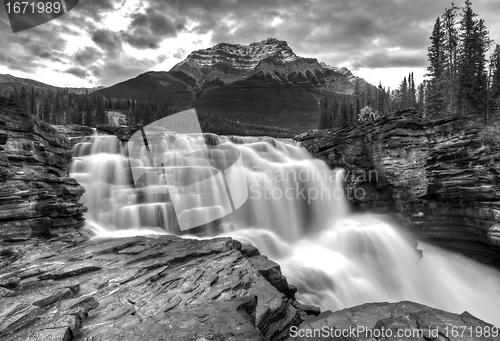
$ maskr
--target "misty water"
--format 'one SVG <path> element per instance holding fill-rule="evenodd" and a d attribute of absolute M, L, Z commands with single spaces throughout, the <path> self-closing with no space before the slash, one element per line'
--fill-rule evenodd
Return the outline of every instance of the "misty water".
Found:
<path fill-rule="evenodd" d="M 393 302 L 409 300 L 459 314 L 466 311 L 490 323 L 500 326 L 500 272 L 457 254 L 420 242 L 417 247 L 423 251 L 423 258 L 417 251 L 413 240 L 382 215 L 352 214 L 343 191 L 343 170 L 330 170 L 325 163 L 312 157 L 305 149 L 290 141 L 280 141 L 272 138 L 240 137 L 219 137 L 213 134 L 185 135 L 167 133 L 161 136 L 160 140 L 148 152 L 143 146 L 134 152 L 113 136 L 92 136 L 91 141 L 75 144 L 71 175 L 87 189 L 81 200 L 88 207 L 86 227 L 98 237 L 118 237 L 153 234 L 178 234 L 199 238 L 230 236 L 244 243 L 251 243 L 267 256 L 280 264 L 288 282 L 298 288 L 297 299 L 304 304 L 310 304 L 334 311 L 368 302 Z M 213 162 L 227 164 L 231 148 L 239 150 L 243 162 L 239 167 L 247 181 L 225 185 L 219 177 L 209 175 L 218 174 Z M 240 186 L 238 192 L 248 194 L 248 200 L 232 213 L 225 192 L 231 187 Z M 203 226 L 182 231 L 180 226 L 187 222 L 208 221 L 218 217 L 223 217 Z M 144 174 L 140 184 L 134 184 L 131 169 L 142 170 Z M 160 166 L 156 159 L 171 160 Z"/>

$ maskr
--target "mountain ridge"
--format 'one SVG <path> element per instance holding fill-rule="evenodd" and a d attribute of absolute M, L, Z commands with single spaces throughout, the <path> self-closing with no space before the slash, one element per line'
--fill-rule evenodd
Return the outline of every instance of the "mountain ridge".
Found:
<path fill-rule="evenodd" d="M 8 74 L 0 74 L 0 94 L 7 93 L 16 89 L 19 91 L 24 86 L 28 91 L 32 88 L 39 89 L 43 91 L 49 90 L 54 91 L 67 89 L 71 93 L 85 93 L 87 90 L 90 93 L 101 89 L 105 87 L 100 86 L 89 88 L 83 87 L 79 88 L 73 87 L 60 87 L 51 85 L 31 79 L 18 77 Z"/>
<path fill-rule="evenodd" d="M 149 71 L 135 77 L 105 88 L 66 88 L 49 85 L 35 80 L 0 74 L 0 94 L 24 87 L 28 90 L 33 87 L 45 91 L 67 90 L 73 93 L 91 93 L 96 96 L 101 96 L 161 102 L 169 102 L 173 110 L 180 111 L 190 108 L 237 122 L 252 124 L 265 125 L 299 131 L 317 128 L 322 98 L 326 97 L 331 99 L 353 94 L 356 88 L 379 90 L 374 86 L 356 76 L 345 67 L 338 68 L 312 58 L 298 56 L 286 42 L 275 38 L 268 39 L 248 44 L 219 43 L 211 47 L 194 51 L 168 71 Z"/>
<path fill-rule="evenodd" d="M 300 130 L 316 128 L 319 120 L 321 98 L 350 95 L 354 92 L 356 81 L 362 87 L 370 87 L 376 91 L 376 87 L 353 75 L 351 71 L 345 68 L 332 67 L 313 58 L 299 57 L 286 42 L 272 37 L 268 39 L 248 44 L 219 43 L 211 47 L 194 51 L 168 71 L 149 71 L 136 77 L 95 92 L 98 95 L 146 100 L 169 101 L 178 111 L 193 107 L 200 111 L 219 115 L 230 120 L 268 125 Z"/>

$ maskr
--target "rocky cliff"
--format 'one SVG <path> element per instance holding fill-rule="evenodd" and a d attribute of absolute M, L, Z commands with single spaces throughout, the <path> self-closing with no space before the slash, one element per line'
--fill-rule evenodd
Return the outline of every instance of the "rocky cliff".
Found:
<path fill-rule="evenodd" d="M 27 238 L 34 236 L 56 234 L 73 231 L 84 225 L 83 214 L 86 209 L 78 201 L 85 190 L 73 179 L 69 178 L 68 170 L 72 156 L 71 148 L 67 140 L 48 124 L 26 114 L 18 107 L 1 96 L 0 98 L 0 239 L 12 239 Z"/>
<path fill-rule="evenodd" d="M 380 119 L 374 122 L 362 123 L 337 130 L 311 131 L 295 137 L 312 153 L 327 162 L 333 167 L 343 167 L 346 171 L 345 175 L 348 186 L 348 196 L 358 209 L 391 214 L 418 237 L 499 267 L 500 263 L 500 205 L 500 158 L 497 132 L 490 132 L 483 124 L 468 122 L 464 119 L 445 116 L 435 120 L 425 120 L 418 118 L 414 110 L 409 109 Z"/>

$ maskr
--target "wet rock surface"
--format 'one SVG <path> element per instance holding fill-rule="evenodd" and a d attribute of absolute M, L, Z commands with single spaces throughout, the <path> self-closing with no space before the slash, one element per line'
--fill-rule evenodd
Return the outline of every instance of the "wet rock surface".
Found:
<path fill-rule="evenodd" d="M 500 340 L 499 329 L 478 319 L 466 312 L 456 314 L 447 312 L 411 302 L 405 302 L 391 303 L 384 302 L 380 303 L 370 303 L 334 312 L 324 312 L 316 317 L 309 317 L 297 327 L 292 328 L 288 341 L 300 340 L 305 341 L 319 340 L 352 341 L 373 341 L 377 340 L 420 341 L 436 340 L 443 341 L 471 341 L 478 340 L 487 341 Z"/>
<path fill-rule="evenodd" d="M 467 255 L 500 268 L 500 254 L 498 224 L 500 217 L 500 158 L 498 147 L 484 137 L 485 125 L 458 118 L 444 116 L 436 120 L 425 120 L 418 118 L 414 110 L 409 109 L 382 118 L 373 122 L 362 123 L 337 130 L 309 131 L 295 138 L 314 155 L 328 162 L 331 166 L 344 168 L 348 191 L 347 196 L 360 210 L 390 214 L 419 238 Z"/>
<path fill-rule="evenodd" d="M 291 326 L 299 324 L 303 315 L 294 307 L 300 304 L 287 296 L 269 282 L 275 278 L 284 279 L 277 264 L 266 259 L 253 260 L 242 256 L 240 243 L 229 238 L 219 238 L 207 240 L 185 239 L 173 236 L 160 235 L 155 236 L 114 239 L 88 239 L 84 237 L 47 240 L 32 239 L 16 243 L 4 243 L 0 245 L 1 264 L 0 285 L 0 339 L 5 340 L 241 340 L 283 340 Z M 253 266 L 252 262 L 262 264 L 258 269 Z M 287 285 L 282 291 L 290 290 Z"/>
<path fill-rule="evenodd" d="M 24 113 L 20 108 L 4 98 L 0 96 L 0 239 L 16 241 L 29 238 L 33 236 L 68 233 L 72 233 L 84 224 L 83 213 L 87 210 L 78 202 L 85 189 L 69 176 L 68 169 L 71 162 L 72 154 L 71 147 L 66 138 L 45 122 Z"/>

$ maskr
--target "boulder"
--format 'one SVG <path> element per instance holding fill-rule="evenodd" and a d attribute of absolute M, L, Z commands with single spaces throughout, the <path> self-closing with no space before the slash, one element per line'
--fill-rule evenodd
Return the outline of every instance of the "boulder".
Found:
<path fill-rule="evenodd" d="M 292 328 L 288 341 L 337 340 L 361 341 L 388 340 L 415 341 L 440 340 L 457 341 L 465 340 L 470 341 L 499 341 L 499 329 L 494 326 L 476 318 L 467 312 L 460 314 L 451 313 L 412 302 L 403 301 L 396 303 L 369 303 L 333 312 L 325 312 L 315 317 L 309 316 L 298 326 Z"/>

